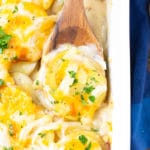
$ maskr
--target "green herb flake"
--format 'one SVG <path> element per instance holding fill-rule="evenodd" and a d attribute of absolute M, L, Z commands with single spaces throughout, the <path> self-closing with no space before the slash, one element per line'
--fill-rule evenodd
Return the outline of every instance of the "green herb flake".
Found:
<path fill-rule="evenodd" d="M 19 113 L 20 116 L 23 115 L 23 114 L 20 110 Z"/>
<path fill-rule="evenodd" d="M 95 82 L 96 84 L 98 81 L 98 79 L 97 81 L 95 77 L 91 77 L 90 80 Z"/>
<path fill-rule="evenodd" d="M 3 150 L 13 150 L 13 147 L 3 147 Z"/>
<path fill-rule="evenodd" d="M 18 58 L 17 54 L 16 56 L 14 56 L 13 55 L 12 60 L 17 60 Z"/>
<path fill-rule="evenodd" d="M 80 135 L 79 138 L 80 142 L 84 145 L 86 144 L 88 140 L 84 135 Z"/>
<path fill-rule="evenodd" d="M 13 11 L 11 12 L 14 13 L 18 12 L 18 10 L 19 10 L 17 6 L 15 6 Z"/>
<path fill-rule="evenodd" d="M 50 101 L 51 104 L 59 104 L 61 102 L 59 101 L 55 101 L 57 100 L 53 101 Z"/>
<path fill-rule="evenodd" d="M 83 105 L 87 105 L 87 102 L 85 100 L 83 95 L 80 95 L 81 101 L 81 102 Z"/>
<path fill-rule="evenodd" d="M 84 87 L 83 90 L 85 93 L 90 94 L 95 88 L 92 86 L 86 86 L 88 87 Z"/>
<path fill-rule="evenodd" d="M 8 48 L 8 44 L 12 36 L 7 34 L 3 31 L 2 27 L 0 27 L 0 54 L 2 54 L 4 50 L 4 49 Z"/>
<path fill-rule="evenodd" d="M 73 82 L 70 86 L 71 87 L 78 83 L 78 79 L 75 78 Z"/>
<path fill-rule="evenodd" d="M 46 136 L 46 133 L 39 133 L 38 135 L 42 138 Z"/>
<path fill-rule="evenodd" d="M 69 74 L 71 78 L 75 78 L 76 74 L 76 72 L 72 71 L 68 71 Z"/>
<path fill-rule="evenodd" d="M 77 91 L 76 90 L 75 95 L 79 95 L 81 93 Z"/>
<path fill-rule="evenodd" d="M 35 20 L 35 16 L 32 16 L 32 20 Z"/>
<path fill-rule="evenodd" d="M 85 149 L 86 150 L 90 150 L 92 146 L 91 141 Z"/>
<path fill-rule="evenodd" d="M 61 59 L 64 63 L 65 59 L 64 58 Z"/>
<path fill-rule="evenodd" d="M 14 128 L 12 124 L 9 124 L 9 128 L 8 131 L 10 136 L 14 136 L 15 132 L 14 133 Z"/>
<path fill-rule="evenodd" d="M 91 131 L 95 132 L 99 132 L 99 130 L 94 128 L 91 128 Z"/>
<path fill-rule="evenodd" d="M 73 84 L 73 85 L 77 83 L 78 83 L 78 79 L 74 79 Z"/>
<path fill-rule="evenodd" d="M 3 79 L 0 79 L 0 86 L 2 86 L 6 83 L 5 82 Z"/>
<path fill-rule="evenodd" d="M 95 101 L 95 96 L 91 95 L 90 97 L 89 95 L 89 99 L 93 104 Z"/>
<path fill-rule="evenodd" d="M 38 87 L 39 84 L 39 80 L 36 80 L 35 83 Z"/>

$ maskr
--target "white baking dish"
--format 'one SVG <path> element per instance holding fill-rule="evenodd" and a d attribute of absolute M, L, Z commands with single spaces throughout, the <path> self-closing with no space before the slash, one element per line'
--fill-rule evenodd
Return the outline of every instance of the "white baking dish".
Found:
<path fill-rule="evenodd" d="M 130 60 L 129 39 L 129 0 L 113 0 L 108 2 L 108 31 L 109 35 L 108 36 L 109 40 L 108 45 L 109 45 L 108 50 L 108 56 L 110 76 L 111 87 L 112 91 L 112 95 L 114 103 L 113 116 L 113 127 L 112 146 L 112 150 L 130 150 Z"/>

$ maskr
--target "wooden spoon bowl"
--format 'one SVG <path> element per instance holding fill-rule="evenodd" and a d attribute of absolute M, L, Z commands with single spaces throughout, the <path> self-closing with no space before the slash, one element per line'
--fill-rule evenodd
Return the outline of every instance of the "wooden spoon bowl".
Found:
<path fill-rule="evenodd" d="M 101 56 L 103 56 L 102 48 L 100 46 L 87 21 L 83 4 L 83 0 L 65 0 L 64 7 L 62 12 L 56 24 L 54 31 L 50 37 L 46 48 L 44 52 L 44 55 L 48 53 L 52 50 L 56 48 L 57 48 L 58 45 L 68 43 L 78 46 L 81 45 L 85 45 L 91 43 L 96 45 L 98 49 Z"/>

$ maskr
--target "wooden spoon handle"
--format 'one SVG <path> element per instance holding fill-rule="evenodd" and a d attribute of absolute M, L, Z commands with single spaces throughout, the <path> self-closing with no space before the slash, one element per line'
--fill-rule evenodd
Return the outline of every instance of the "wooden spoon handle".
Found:
<path fill-rule="evenodd" d="M 47 49 L 44 54 L 46 54 L 53 49 L 54 49 L 60 44 L 68 43 L 73 44 L 77 46 L 81 45 L 85 45 L 91 43 L 96 44 L 96 45 L 99 50 L 101 56 L 103 56 L 102 49 L 101 49 L 97 40 L 90 28 L 86 17 L 83 2 L 83 0 L 65 0 L 64 8 L 56 25 L 53 33 L 50 37 L 48 41 L 49 45 L 47 45 Z"/>
<path fill-rule="evenodd" d="M 82 28 L 84 28 L 87 24 L 86 16 L 85 13 L 84 9 L 83 0 L 65 0 L 64 8 L 62 14 L 63 17 L 61 18 L 59 24 L 60 22 L 61 26 L 60 30 L 65 29 L 63 28 L 68 27 L 69 24 L 70 28 L 72 26 L 76 26 Z M 73 5 L 72 6 L 72 7 L 69 6 Z"/>

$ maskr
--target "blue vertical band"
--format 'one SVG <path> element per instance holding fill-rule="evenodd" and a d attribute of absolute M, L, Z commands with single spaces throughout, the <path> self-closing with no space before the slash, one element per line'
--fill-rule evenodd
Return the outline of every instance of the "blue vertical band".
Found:
<path fill-rule="evenodd" d="M 150 21 L 148 9 L 149 0 L 130 0 L 130 39 L 131 61 L 131 109 L 132 114 L 131 119 L 132 117 L 131 124 L 131 149 L 134 150 L 146 150 L 150 149 L 150 74 L 147 69 L 150 44 Z"/>

